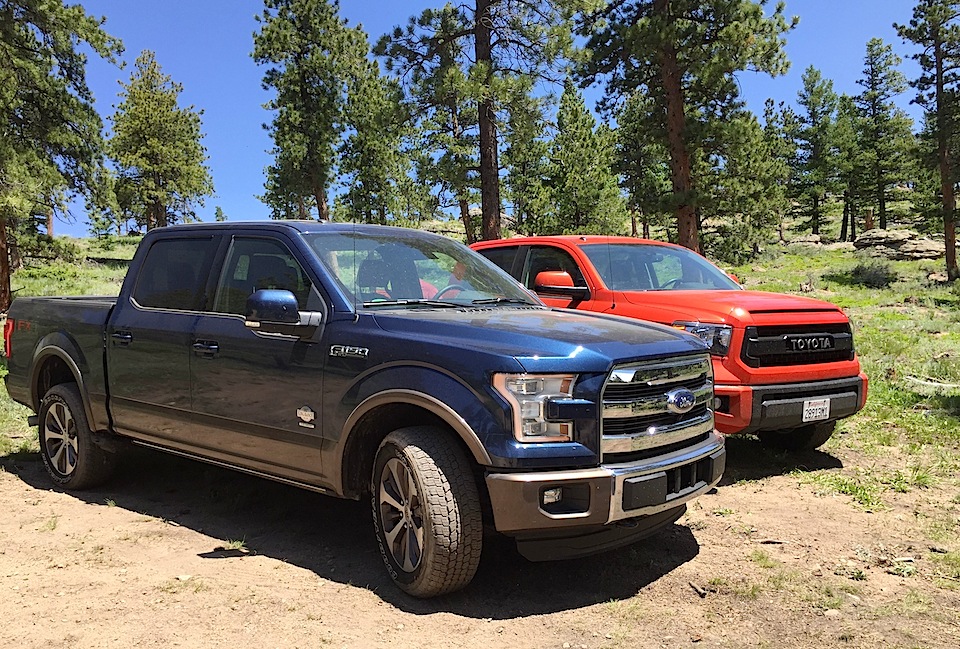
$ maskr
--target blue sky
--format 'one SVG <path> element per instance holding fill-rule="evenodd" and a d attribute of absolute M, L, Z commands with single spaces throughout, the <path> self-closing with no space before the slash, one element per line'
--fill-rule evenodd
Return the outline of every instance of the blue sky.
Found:
<path fill-rule="evenodd" d="M 270 97 L 260 86 L 263 71 L 251 60 L 252 36 L 258 25 L 253 17 L 262 11 L 262 0 L 203 0 L 158 2 L 154 0 L 80 0 L 89 14 L 106 17 L 105 31 L 124 40 L 126 68 L 122 70 L 92 57 L 88 66 L 88 82 L 96 98 L 98 110 L 107 122 L 118 99 L 119 81 L 127 82 L 135 59 L 144 48 L 152 50 L 164 72 L 183 85 L 181 104 L 203 109 L 203 132 L 216 194 L 197 210 L 201 219 L 212 222 L 215 206 L 220 206 L 231 220 L 266 219 L 268 210 L 255 196 L 263 191 L 264 168 L 270 163 L 270 141 L 262 126 L 271 116 L 262 106 Z M 811 64 L 820 69 L 826 78 L 833 79 L 837 91 L 856 95 L 867 39 L 878 35 L 906 60 L 901 69 L 910 76 L 916 68 L 906 55 L 914 50 L 899 40 L 891 23 L 909 21 L 914 0 L 787 0 L 787 14 L 800 16 L 800 25 L 788 35 L 787 50 L 792 65 L 788 75 L 774 79 L 751 73 L 740 75 L 741 88 L 752 110 L 761 115 L 766 97 L 794 103 L 803 70 Z M 442 4 L 420 0 L 341 0 L 341 14 L 352 24 L 361 24 L 373 40 L 426 8 Z M 71 223 L 57 223 L 56 233 L 87 236 L 87 218 L 81 207 L 72 208 Z M 901 98 L 903 107 L 916 115 L 909 93 Z"/>

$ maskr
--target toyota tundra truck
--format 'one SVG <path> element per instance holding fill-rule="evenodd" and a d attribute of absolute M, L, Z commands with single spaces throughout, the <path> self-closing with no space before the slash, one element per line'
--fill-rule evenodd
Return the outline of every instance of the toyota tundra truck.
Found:
<path fill-rule="evenodd" d="M 713 421 L 713 369 L 702 339 L 661 325 L 549 308 L 488 260 L 450 239 L 417 230 L 346 224 L 286 221 L 175 226 L 151 230 L 142 240 L 117 297 L 16 298 L 4 328 L 8 394 L 36 412 L 41 458 L 54 484 L 71 490 L 103 484 L 129 444 L 143 445 L 339 497 L 370 502 L 374 531 L 387 572 L 401 589 L 421 598 L 464 588 L 477 570 L 485 531 L 513 537 L 521 554 L 533 560 L 572 558 L 628 544 L 676 521 L 689 501 L 717 485 L 725 465 L 725 447 Z"/>
<path fill-rule="evenodd" d="M 764 442 L 785 450 L 812 450 L 824 444 L 833 434 L 837 420 L 853 415 L 866 404 L 868 382 L 858 363 L 849 318 L 835 305 L 811 298 L 742 289 L 736 281 L 701 256 L 685 248 L 664 242 L 625 237 L 583 236 L 542 236 L 479 242 L 472 247 L 512 275 L 549 305 L 623 316 L 657 322 L 691 332 L 705 340 L 713 360 L 715 387 L 714 409 L 717 429 L 725 434 L 754 433 Z"/>

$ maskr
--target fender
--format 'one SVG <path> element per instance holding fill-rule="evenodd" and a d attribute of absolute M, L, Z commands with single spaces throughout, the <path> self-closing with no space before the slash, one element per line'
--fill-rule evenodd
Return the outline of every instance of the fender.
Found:
<path fill-rule="evenodd" d="M 406 389 L 393 389 L 370 396 L 356 407 L 344 424 L 341 439 L 346 439 L 349 433 L 363 416 L 378 406 L 397 403 L 403 403 L 418 406 L 439 417 L 456 432 L 469 449 L 476 461 L 483 466 L 490 466 L 492 462 L 491 458 L 476 433 L 462 417 L 446 404 L 436 398 L 424 393 Z"/>
<path fill-rule="evenodd" d="M 96 429 L 96 424 L 85 380 L 85 374 L 80 368 L 88 366 L 79 348 L 73 340 L 62 332 L 54 332 L 46 336 L 39 341 L 31 363 L 30 378 L 30 391 L 35 413 L 39 412 L 39 408 L 43 395 L 39 394 L 40 371 L 45 361 L 51 357 L 55 357 L 64 362 L 78 386 L 86 417 L 92 429 Z"/>

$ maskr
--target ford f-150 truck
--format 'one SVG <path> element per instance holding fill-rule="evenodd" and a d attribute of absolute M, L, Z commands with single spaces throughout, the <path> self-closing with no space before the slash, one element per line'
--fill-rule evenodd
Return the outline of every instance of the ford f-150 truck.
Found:
<path fill-rule="evenodd" d="M 388 572 L 399 587 L 416 596 L 433 596 L 466 586 L 478 567 L 484 530 L 514 537 L 521 553 L 533 560 L 574 557 L 627 544 L 677 520 L 688 501 L 717 485 L 725 465 L 725 446 L 712 421 L 712 369 L 706 345 L 694 336 L 662 326 L 549 308 L 497 267 L 457 242 L 417 230 L 345 224 L 286 222 L 174 226 L 150 231 L 143 239 L 117 297 L 16 298 L 4 330 L 9 395 L 36 411 L 42 460 L 55 484 L 79 490 L 103 483 L 129 443 L 148 446 L 344 498 L 370 500 L 376 537 Z"/>
<path fill-rule="evenodd" d="M 868 382 L 858 363 L 848 317 L 834 304 L 804 297 L 744 290 L 736 281 L 698 254 L 673 244 L 627 237 L 576 236 L 543 236 L 480 242 L 472 247 L 523 283 L 549 305 L 638 318 L 681 328 L 700 336 L 709 345 L 714 365 L 716 427 L 723 433 L 755 433 L 766 443 L 788 450 L 807 450 L 819 447 L 833 435 L 837 420 L 851 415 L 864 407 Z"/>

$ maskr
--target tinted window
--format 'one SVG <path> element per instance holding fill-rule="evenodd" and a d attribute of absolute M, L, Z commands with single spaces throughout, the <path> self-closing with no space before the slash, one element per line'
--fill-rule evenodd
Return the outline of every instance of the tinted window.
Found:
<path fill-rule="evenodd" d="M 217 246 L 215 239 L 207 237 L 192 239 L 165 239 L 155 242 L 150 248 L 140 271 L 133 297 L 140 306 L 190 311 L 204 310 L 205 306 L 204 290 Z"/>
<path fill-rule="evenodd" d="M 511 272 L 518 247 L 495 247 L 479 250 L 477 252 L 507 272 Z"/>
<path fill-rule="evenodd" d="M 247 298 L 256 291 L 262 289 L 278 289 L 291 291 L 297 298 L 300 310 L 307 310 L 307 301 L 312 284 L 295 258 L 280 241 L 262 238 L 236 238 L 232 243 L 217 290 L 214 311 L 221 313 L 244 314 Z"/>
<path fill-rule="evenodd" d="M 551 247 L 533 247 L 530 251 L 523 274 L 522 281 L 528 288 L 533 289 L 536 277 L 539 273 L 547 271 L 565 271 L 570 275 L 575 286 L 586 286 L 583 276 L 576 262 L 571 255 L 562 249 Z"/>

